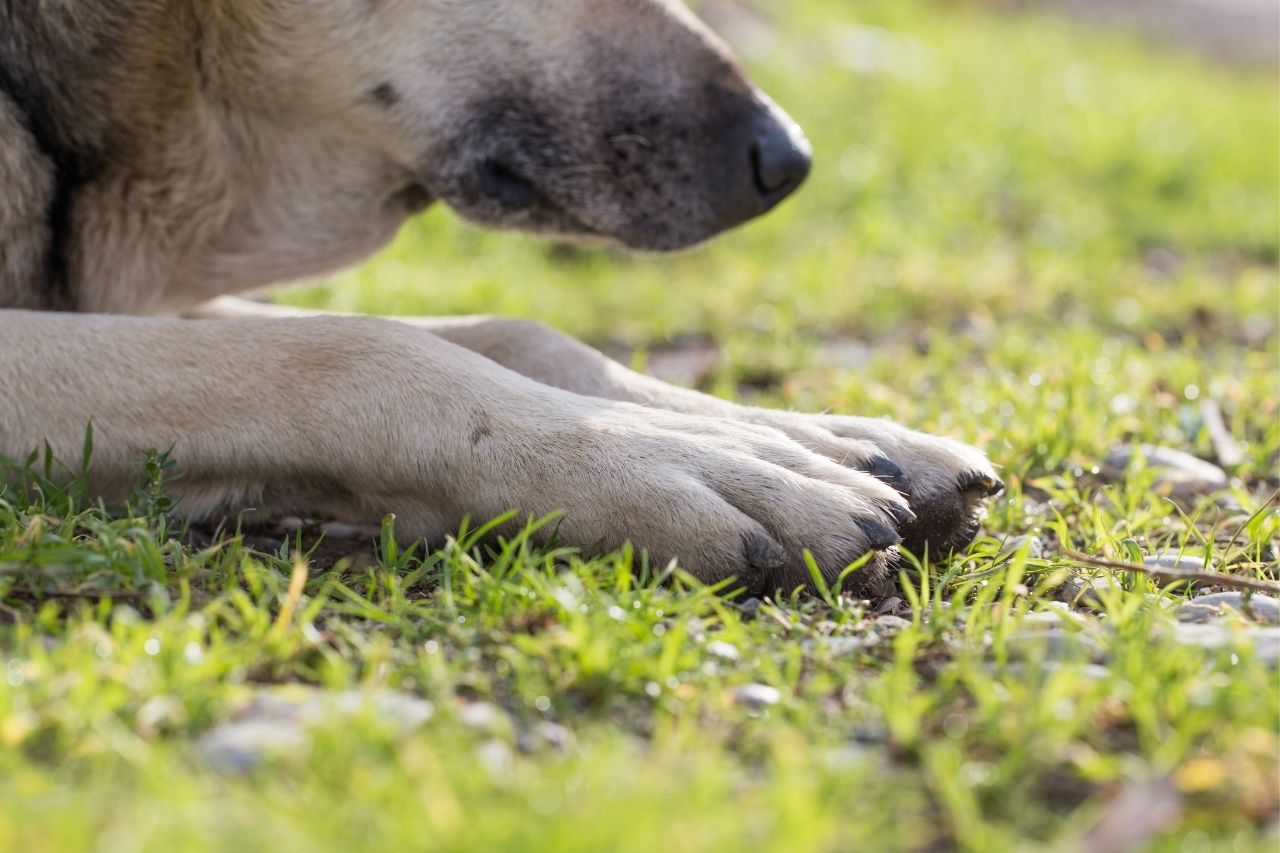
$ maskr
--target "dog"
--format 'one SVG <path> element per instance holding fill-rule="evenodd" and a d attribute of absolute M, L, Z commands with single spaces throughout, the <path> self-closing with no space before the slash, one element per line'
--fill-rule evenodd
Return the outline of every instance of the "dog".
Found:
<path fill-rule="evenodd" d="M 96 443 L 87 475 L 94 494 L 111 503 L 127 500 L 147 450 L 170 448 L 179 474 L 171 487 L 191 519 L 248 509 L 370 521 L 395 513 L 398 533 L 437 541 L 467 519 L 560 513 L 555 541 L 598 554 L 631 543 L 658 566 L 674 560 L 699 579 L 766 591 L 809 583 L 806 549 L 828 581 L 867 556 L 845 589 L 876 590 L 901 546 L 937 551 L 969 543 L 1000 480 L 981 451 L 879 419 L 755 409 L 664 384 L 540 324 L 489 317 L 402 320 L 289 314 L 235 295 L 349 266 L 383 247 L 407 219 L 439 201 L 473 223 L 653 251 L 687 248 L 764 213 L 795 191 L 810 171 L 810 144 L 786 113 L 752 84 L 725 44 L 675 0 L 0 0 L 0 454 L 18 459 L 45 442 L 62 459 L 79 459 L 87 424 Z"/>

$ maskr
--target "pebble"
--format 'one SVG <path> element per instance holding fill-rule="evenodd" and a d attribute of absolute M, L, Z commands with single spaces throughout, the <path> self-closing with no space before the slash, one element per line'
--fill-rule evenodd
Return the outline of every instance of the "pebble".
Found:
<path fill-rule="evenodd" d="M 320 530 L 325 537 L 331 540 L 373 540 L 379 537 L 381 530 L 379 526 L 366 524 L 357 524 L 335 521 L 320 524 Z M 305 529 L 309 526 L 308 521 L 297 516 L 285 516 L 276 521 L 276 530 L 278 534 L 291 535 Z"/>
<path fill-rule="evenodd" d="M 860 651 L 877 645 L 882 639 L 878 633 L 872 631 L 857 635 L 845 635 L 826 637 L 820 640 L 807 640 L 802 642 L 802 647 L 808 654 L 820 650 L 830 655 L 841 656 Z"/>
<path fill-rule="evenodd" d="M 1074 625 L 1082 627 L 1093 622 L 1090 618 L 1074 612 L 1062 602 L 1045 602 L 1048 606 L 1046 610 L 1028 612 L 1023 615 L 1019 624 L 1020 628 L 1029 630 L 1059 628 L 1069 625 Z"/>
<path fill-rule="evenodd" d="M 278 757 L 303 751 L 310 740 L 305 729 L 296 723 L 282 720 L 263 720 L 249 719 L 220 725 L 201 738 L 197 747 L 198 754 L 204 764 L 218 770 L 244 772 L 251 770 L 270 757 Z"/>
<path fill-rule="evenodd" d="M 1185 452 L 1170 448 L 1146 444 L 1135 445 L 1123 444 L 1112 449 L 1105 461 L 1106 472 L 1113 478 L 1119 478 L 1124 475 L 1135 455 L 1142 455 L 1146 465 L 1155 475 L 1153 486 L 1159 492 L 1174 498 L 1188 498 L 1221 490 L 1228 486 L 1228 476 L 1222 468 Z"/>
<path fill-rule="evenodd" d="M 872 624 L 877 632 L 893 634 L 910 627 L 913 623 L 909 620 L 898 616 L 890 615 L 884 615 L 875 619 Z"/>
<path fill-rule="evenodd" d="M 505 711 L 492 703 L 484 702 L 471 702 L 459 707 L 456 713 L 457 719 L 461 725 L 467 728 L 497 736 L 510 734 L 512 727 L 511 719 Z"/>
<path fill-rule="evenodd" d="M 1105 575 L 1093 577 L 1081 574 L 1072 574 L 1057 590 L 1058 599 L 1073 607 L 1094 610 L 1103 610 L 1103 596 L 1108 593 L 1117 593 L 1124 590 L 1121 582 L 1115 578 Z"/>
<path fill-rule="evenodd" d="M 875 614 L 891 614 L 903 604 L 903 600 L 897 596 L 892 596 L 883 600 L 875 609 Z"/>
<path fill-rule="evenodd" d="M 1143 558 L 1143 564 L 1148 567 L 1168 572 L 1192 572 L 1213 571 L 1212 567 L 1206 569 L 1206 562 L 1203 556 L 1174 551 L 1164 551 Z M 1202 583 L 1194 579 L 1181 580 L 1158 578 L 1152 578 L 1159 586 L 1164 587 L 1174 583 L 1181 583 L 1184 589 L 1192 589 L 1197 587 Z"/>
<path fill-rule="evenodd" d="M 781 699 L 781 693 L 777 688 L 767 685 L 756 683 L 749 683 L 737 687 L 732 694 L 736 703 L 753 710 L 761 710 L 779 703 Z"/>
<path fill-rule="evenodd" d="M 487 740 L 476 748 L 476 756 L 479 764 L 496 780 L 509 780 L 515 764 L 515 755 L 511 746 L 504 741 L 495 738 Z"/>
<path fill-rule="evenodd" d="M 1006 558 L 1018 554 L 1025 546 L 1027 559 L 1042 559 L 1047 555 L 1047 549 L 1045 543 L 1038 535 L 1016 535 L 1005 538 L 1001 543 L 997 556 L 999 558 Z"/>
<path fill-rule="evenodd" d="M 291 534 L 301 530 L 305 527 L 305 522 L 302 518 L 295 516 L 285 516 L 277 521 L 277 531 L 280 533 Z"/>
<path fill-rule="evenodd" d="M 1217 622 L 1206 624 L 1181 622 L 1173 624 L 1173 637 L 1179 643 L 1198 646 L 1207 649 L 1231 648 L 1240 645 L 1250 645 L 1257 660 L 1270 667 L 1280 664 L 1280 627 L 1255 627 L 1243 628 Z"/>
<path fill-rule="evenodd" d="M 1023 677 L 1030 672 L 1037 670 L 1042 673 L 1049 674 L 1061 672 L 1069 672 L 1094 682 L 1102 682 L 1112 677 L 1112 672 L 1107 666 L 1095 663 L 1083 663 L 1047 659 L 1039 662 L 1034 666 L 1020 662 L 1009 662 L 1004 669 L 1007 674 L 1019 677 Z M 989 671 L 995 671 L 995 667 L 989 667 Z"/>
<path fill-rule="evenodd" d="M 1099 640 L 1082 631 L 1071 631 L 1060 628 L 1043 626 L 1035 629 L 1014 631 L 1008 638 L 1008 650 L 1012 657 L 1025 659 L 1029 657 L 1042 656 L 1050 660 L 1073 659 L 1082 658 L 1093 663 L 1100 663 L 1108 657 Z"/>
<path fill-rule="evenodd" d="M 302 685 L 290 685 L 258 692 L 228 721 L 218 725 L 201 738 L 196 750 L 208 766 L 231 771 L 248 771 L 270 757 L 281 757 L 304 750 L 309 743 L 311 730 L 367 715 L 391 727 L 402 736 L 426 723 L 435 712 L 431 703 L 410 694 L 389 689 L 369 691 L 352 690 L 335 692 Z"/>
<path fill-rule="evenodd" d="M 355 524 L 334 521 L 323 524 L 321 528 L 323 535 L 329 539 L 344 540 L 376 540 L 380 535 L 381 531 L 379 526 L 364 524 Z"/>
<path fill-rule="evenodd" d="M 1280 603 L 1275 598 L 1257 593 L 1247 596 L 1241 592 L 1230 591 L 1206 594 L 1183 603 L 1176 612 L 1176 618 L 1183 623 L 1209 623 L 1233 616 L 1260 623 L 1280 624 Z"/>
<path fill-rule="evenodd" d="M 560 752 L 567 752 L 573 747 L 575 740 L 573 732 L 565 726 L 549 721 L 540 721 L 533 726 L 532 733 L 547 745 Z"/>
<path fill-rule="evenodd" d="M 740 653 L 737 647 L 733 644 L 723 641 L 710 641 L 705 647 L 708 654 L 730 662 L 737 662 L 740 658 Z"/>

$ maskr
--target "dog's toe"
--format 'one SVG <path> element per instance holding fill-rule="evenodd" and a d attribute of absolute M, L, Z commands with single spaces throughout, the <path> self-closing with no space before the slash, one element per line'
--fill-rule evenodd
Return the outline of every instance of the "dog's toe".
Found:
<path fill-rule="evenodd" d="M 967 471 L 957 479 L 957 488 L 962 493 L 976 492 L 985 497 L 994 497 L 1003 491 L 1005 487 L 1004 483 L 997 477 L 990 473 L 978 471 Z"/>
<path fill-rule="evenodd" d="M 986 515 L 987 500 L 1003 491 L 1005 485 L 999 478 L 988 472 L 971 471 L 959 477 L 953 489 L 927 494 L 912 495 L 910 502 L 917 519 L 902 528 L 903 549 L 919 556 L 935 556 L 967 547 L 976 536 Z"/>

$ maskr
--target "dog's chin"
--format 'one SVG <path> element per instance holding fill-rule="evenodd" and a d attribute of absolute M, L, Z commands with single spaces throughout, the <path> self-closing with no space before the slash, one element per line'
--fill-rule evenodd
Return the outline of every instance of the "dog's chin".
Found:
<path fill-rule="evenodd" d="M 586 248 L 616 247 L 621 242 L 613 235 L 590 226 L 572 214 L 558 207 L 549 206 L 523 207 L 519 209 L 505 209 L 501 205 L 485 204 L 452 203 L 446 197 L 446 203 L 460 217 L 471 224 L 488 230 L 517 232 Z"/>
<path fill-rule="evenodd" d="M 448 203 L 451 209 L 466 221 L 484 229 L 516 232 L 542 238 L 556 243 L 587 250 L 618 250 L 641 255 L 666 255 L 694 249 L 711 240 L 718 233 L 709 229 L 691 229 L 685 230 L 626 225 L 619 229 L 606 229 L 587 224 L 585 218 L 561 207 L 548 207 L 541 209 L 495 210 L 493 205 L 476 206 Z"/>
<path fill-rule="evenodd" d="M 446 170 L 430 191 L 467 222 L 486 229 L 520 232 L 587 249 L 613 248 L 639 253 L 665 254 L 685 250 L 703 244 L 724 229 L 711 222 L 675 221 L 670 209 L 623 203 L 624 191 L 611 192 L 606 186 L 598 196 L 579 187 L 576 193 L 553 187 L 529 175 L 539 172 L 515 161 L 491 158 Z"/>
<path fill-rule="evenodd" d="M 584 249 L 618 249 L 641 254 L 668 254 L 691 249 L 707 242 L 722 230 L 705 224 L 672 222 L 661 213 L 651 213 L 637 209 L 627 211 L 629 221 L 617 222 L 617 216 L 596 216 L 589 210 L 591 206 L 559 199 L 526 181 L 517 186 L 486 187 L 489 191 L 480 191 L 473 185 L 453 186 L 440 190 L 437 197 L 465 221 L 484 229 L 519 232 Z M 617 210 L 616 202 L 607 201 L 601 203 L 606 209 Z"/>
<path fill-rule="evenodd" d="M 492 229 L 514 231 L 540 237 L 556 243 L 586 250 L 617 250 L 636 255 L 668 255 L 696 249 L 714 237 L 715 233 L 680 233 L 629 228 L 611 231 L 589 227 L 571 215 L 556 215 L 534 222 L 523 216 L 494 219 L 487 221 L 464 214 L 464 217 L 475 224 Z"/>

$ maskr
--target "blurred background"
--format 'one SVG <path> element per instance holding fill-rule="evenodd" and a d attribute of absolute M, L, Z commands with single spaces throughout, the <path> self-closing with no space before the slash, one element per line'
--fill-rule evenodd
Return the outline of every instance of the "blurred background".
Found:
<path fill-rule="evenodd" d="M 670 380 L 766 404 L 887 415 L 984 444 L 1003 463 L 1041 472 L 1094 461 L 1117 439 L 1134 435 L 1186 445 L 1200 443 L 1199 405 L 1212 397 L 1246 451 L 1244 471 L 1267 479 L 1277 447 L 1277 257 L 1280 150 L 1277 69 L 1280 14 L 1271 0 L 705 0 L 692 4 L 735 47 L 757 80 L 804 125 L 816 148 L 816 172 L 800 194 L 767 217 L 694 252 L 670 258 L 582 252 L 517 236 L 480 232 L 439 207 L 407 227 L 393 247 L 361 269 L 286 297 L 296 304 L 383 314 L 497 313 L 541 319 Z"/>

